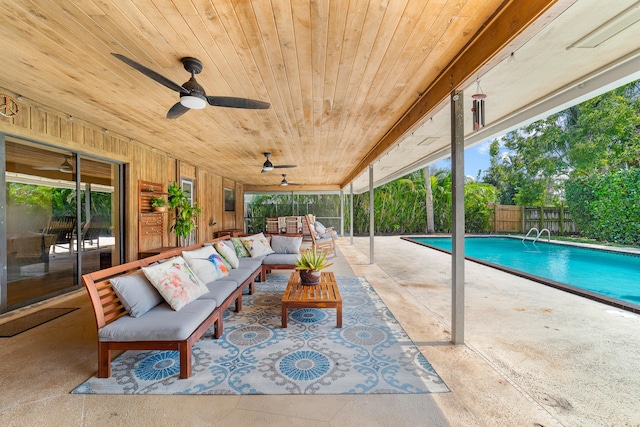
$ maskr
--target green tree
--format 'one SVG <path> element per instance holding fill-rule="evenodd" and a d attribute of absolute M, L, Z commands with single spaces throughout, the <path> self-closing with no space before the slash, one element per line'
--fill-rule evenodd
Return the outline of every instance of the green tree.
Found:
<path fill-rule="evenodd" d="M 559 203 L 558 197 L 563 191 L 563 179 L 583 175 L 589 176 L 594 173 L 604 173 L 611 170 L 640 167 L 640 133 L 637 128 L 640 123 L 640 106 L 639 99 L 640 81 L 636 81 L 533 123 L 516 131 L 510 132 L 499 141 L 493 141 L 491 149 L 491 165 L 483 180 L 497 187 L 501 204 L 546 205 Z M 499 142 L 507 149 L 506 154 L 499 154 Z"/>

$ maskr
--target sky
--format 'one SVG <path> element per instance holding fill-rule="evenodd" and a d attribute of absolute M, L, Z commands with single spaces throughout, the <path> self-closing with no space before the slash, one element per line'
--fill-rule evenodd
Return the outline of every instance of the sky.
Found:
<path fill-rule="evenodd" d="M 488 140 L 465 150 L 465 154 L 464 165 L 465 175 L 470 176 L 476 179 L 479 170 L 482 170 L 482 176 L 486 172 L 490 165 L 490 158 L 489 151 L 492 140 Z M 437 168 L 446 168 L 450 169 L 450 158 L 436 163 L 434 166 Z"/>

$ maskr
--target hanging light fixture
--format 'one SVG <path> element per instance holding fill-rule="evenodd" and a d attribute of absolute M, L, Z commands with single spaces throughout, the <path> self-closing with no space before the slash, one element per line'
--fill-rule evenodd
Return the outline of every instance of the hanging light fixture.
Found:
<path fill-rule="evenodd" d="M 473 127 L 474 131 L 478 131 L 480 129 L 485 126 L 485 101 L 486 95 L 482 92 L 479 79 L 477 81 L 477 92 L 472 95 L 473 103 L 472 111 L 473 113 Z"/>
<path fill-rule="evenodd" d="M 262 154 L 264 154 L 266 158 L 266 160 L 263 165 L 262 170 L 262 172 L 265 172 L 270 171 L 274 169 L 274 167 L 271 161 L 270 160 L 271 153 L 266 152 Z"/>
<path fill-rule="evenodd" d="M 288 181 L 286 179 L 286 174 L 282 174 L 283 178 L 283 179 L 280 184 L 282 186 L 288 186 Z"/>

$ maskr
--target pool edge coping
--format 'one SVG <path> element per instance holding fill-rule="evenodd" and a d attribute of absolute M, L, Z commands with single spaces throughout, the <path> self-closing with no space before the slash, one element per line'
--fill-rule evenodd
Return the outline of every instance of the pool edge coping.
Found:
<path fill-rule="evenodd" d="M 531 274 L 516 270 L 476 258 L 465 255 L 465 259 L 486 266 L 523 278 L 579 296 L 589 299 L 611 306 L 635 313 L 640 315 L 640 306 L 632 303 L 603 295 L 594 292 L 556 281 Z M 416 238 L 426 238 L 431 237 L 442 238 L 451 237 L 446 235 L 429 236 L 425 235 L 416 235 L 412 236 L 399 236 L 402 240 L 442 252 L 451 255 L 451 251 L 424 243 L 412 240 Z M 467 237 L 496 237 L 519 238 L 516 236 L 505 236 L 489 235 L 480 235 L 476 236 L 464 236 Z M 593 247 L 589 249 L 603 251 L 608 250 Z M 572 245 L 577 247 L 586 248 L 581 245 Z M 554 243 L 552 242 L 540 242 L 543 243 Z M 631 254 L 639 255 L 636 252 Z M 619 251 L 612 251 L 617 253 Z"/>

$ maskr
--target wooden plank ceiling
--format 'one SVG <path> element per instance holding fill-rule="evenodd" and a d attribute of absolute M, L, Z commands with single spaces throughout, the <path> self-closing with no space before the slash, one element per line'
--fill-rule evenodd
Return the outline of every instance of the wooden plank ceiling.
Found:
<path fill-rule="evenodd" d="M 273 1 L 184 0 L 1 0 L 0 53 L 3 63 L 0 85 L 29 99 L 80 118 L 113 132 L 155 147 L 189 163 L 254 186 L 267 186 L 279 183 L 286 172 L 288 180 L 314 188 L 337 188 L 345 185 L 363 168 L 370 153 L 385 151 L 379 144 L 394 126 L 457 58 L 486 25 L 514 2 L 499 0 L 308 0 Z M 201 60 L 205 68 L 196 78 L 209 95 L 244 97 L 272 103 L 269 110 L 241 110 L 207 106 L 205 110 L 194 110 L 173 121 L 164 116 L 180 96 L 111 56 L 115 52 L 127 56 L 182 85 L 189 77 L 179 59 L 189 55 Z M 274 165 L 295 164 L 299 167 L 261 173 L 264 152 L 271 152 Z M 554 1 L 530 1 L 536 10 L 543 10 Z M 516 22 L 512 32 L 520 31 L 528 22 Z M 508 32 L 494 35 L 507 41 Z"/>

